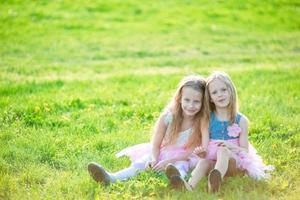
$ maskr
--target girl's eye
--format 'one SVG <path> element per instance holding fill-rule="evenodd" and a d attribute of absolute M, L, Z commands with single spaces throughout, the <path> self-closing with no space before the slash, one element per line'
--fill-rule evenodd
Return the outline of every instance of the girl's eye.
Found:
<path fill-rule="evenodd" d="M 221 91 L 223 91 L 223 92 L 227 90 L 226 88 L 222 88 Z"/>
<path fill-rule="evenodd" d="M 189 99 L 184 99 L 184 101 L 189 102 Z"/>
<path fill-rule="evenodd" d="M 210 94 L 216 94 L 218 92 L 214 91 Z"/>

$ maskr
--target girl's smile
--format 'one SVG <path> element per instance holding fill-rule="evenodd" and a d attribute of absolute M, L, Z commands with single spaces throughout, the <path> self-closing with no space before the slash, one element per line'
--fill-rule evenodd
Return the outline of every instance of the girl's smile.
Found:
<path fill-rule="evenodd" d="M 199 92 L 193 89 L 192 87 L 187 86 L 183 88 L 182 87 L 182 92 L 181 105 L 183 112 L 184 115 L 190 117 L 194 116 L 195 115 L 201 110 L 202 100 L 202 94 Z"/>
<path fill-rule="evenodd" d="M 218 108 L 223 108 L 228 106 L 230 102 L 230 96 L 229 91 L 227 87 L 224 82 L 218 79 L 214 79 L 209 85 L 209 88 L 211 100 L 215 105 Z"/>

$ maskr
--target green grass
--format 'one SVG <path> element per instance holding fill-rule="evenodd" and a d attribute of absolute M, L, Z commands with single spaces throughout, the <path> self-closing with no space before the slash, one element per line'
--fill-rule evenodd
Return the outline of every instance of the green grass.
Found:
<path fill-rule="evenodd" d="M 291 0 L 257 1 L 140 1 L 12 1 L 7 0 L 0 3 L 0 183 L 0 199 L 196 199 L 297 199 L 299 195 L 300 173 L 300 103 L 300 3 Z M 256 182 L 247 177 L 234 177 L 227 179 L 218 195 L 208 194 L 205 189 L 207 181 L 203 180 L 194 192 L 177 192 L 169 188 L 165 175 L 151 172 L 144 172 L 131 180 L 106 187 L 96 184 L 89 176 L 85 166 L 91 161 L 98 161 L 113 172 L 126 167 L 131 163 L 127 158 L 116 159 L 115 153 L 128 146 L 149 141 L 153 125 L 160 112 L 169 101 L 180 79 L 186 74 L 197 73 L 206 76 L 215 69 L 225 71 L 230 74 L 238 89 L 241 111 L 251 120 L 249 139 L 267 163 L 277 166 L 270 180 Z"/>

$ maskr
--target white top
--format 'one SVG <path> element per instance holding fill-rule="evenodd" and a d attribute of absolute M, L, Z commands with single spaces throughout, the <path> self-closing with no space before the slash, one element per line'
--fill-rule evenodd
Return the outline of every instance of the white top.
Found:
<path fill-rule="evenodd" d="M 178 137 L 176 141 L 175 145 L 179 147 L 183 147 L 187 142 L 189 138 L 189 137 L 192 133 L 192 128 L 188 128 L 190 129 L 187 129 L 179 133 Z M 165 117 L 164 121 L 167 126 L 168 126 L 166 134 L 169 134 L 170 132 L 170 126 L 172 122 L 173 118 L 173 116 L 172 112 L 168 111 Z"/>

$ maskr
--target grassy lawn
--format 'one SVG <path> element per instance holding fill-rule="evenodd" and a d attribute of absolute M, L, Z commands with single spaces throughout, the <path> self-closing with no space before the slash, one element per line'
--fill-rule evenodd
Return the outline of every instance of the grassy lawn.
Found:
<path fill-rule="evenodd" d="M 6 0 L 0 2 L 0 199 L 200 199 L 298 199 L 300 194 L 300 102 L 300 4 L 297 0 L 205 1 L 178 0 L 154 1 L 113 0 L 109 1 L 58 1 L 28 1 Z M 271 179 L 257 182 L 247 177 L 229 177 L 218 194 L 212 195 L 206 192 L 207 179 L 203 180 L 194 192 L 180 192 L 170 189 L 165 175 L 147 171 L 128 181 L 104 187 L 95 183 L 86 170 L 88 161 L 97 161 L 113 172 L 131 164 L 127 158 L 116 158 L 115 153 L 128 146 L 149 141 L 153 125 L 160 112 L 169 101 L 180 79 L 186 74 L 197 73 L 206 76 L 215 70 L 222 70 L 230 75 L 237 87 L 240 103 L 240 109 L 251 121 L 249 139 L 266 162 L 276 167 Z"/>

